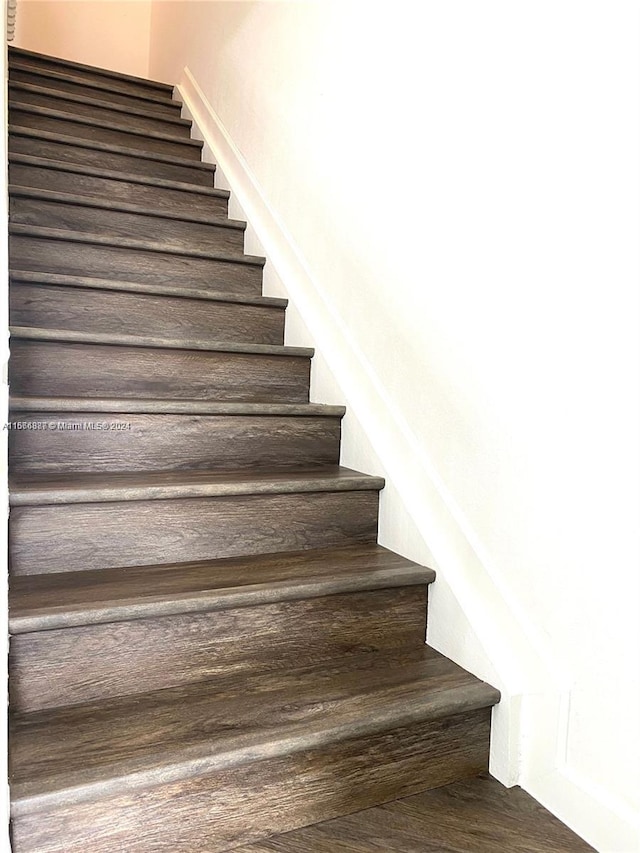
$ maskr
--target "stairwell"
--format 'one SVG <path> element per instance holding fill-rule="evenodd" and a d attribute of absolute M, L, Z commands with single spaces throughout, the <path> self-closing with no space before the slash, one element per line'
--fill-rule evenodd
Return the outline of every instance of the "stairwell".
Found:
<path fill-rule="evenodd" d="M 435 573 L 377 545 L 378 499 L 384 480 L 339 467 L 341 407 L 309 403 L 310 349 L 283 346 L 286 301 L 262 296 L 263 258 L 243 254 L 244 223 L 227 218 L 228 193 L 214 188 L 214 167 L 201 162 L 201 143 L 193 140 L 170 86 L 12 48 L 10 55 L 10 241 L 11 359 L 10 363 L 11 753 L 12 834 L 15 853 L 126 853 L 220 851 L 475 776 L 487 769 L 491 710 L 500 694 L 424 644 L 428 587 Z"/>

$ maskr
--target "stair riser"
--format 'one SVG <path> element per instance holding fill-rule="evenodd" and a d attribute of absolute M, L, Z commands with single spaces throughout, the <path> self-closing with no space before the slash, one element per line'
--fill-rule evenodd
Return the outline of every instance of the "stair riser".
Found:
<path fill-rule="evenodd" d="M 15 710 L 27 712 L 102 700 L 187 684 L 236 672 L 249 679 L 257 672 L 318 664 L 368 652 L 420 646 L 426 635 L 426 587 L 410 587 L 349 593 L 196 614 L 186 614 L 40 632 L 16 636 L 11 641 L 12 706 Z"/>
<path fill-rule="evenodd" d="M 9 137 L 9 148 L 12 153 L 20 153 L 103 169 L 107 169 L 140 175 L 184 182 L 209 188 L 213 187 L 213 175 L 211 171 L 176 163 L 166 163 L 144 157 L 142 151 L 139 156 L 104 151 L 47 139 L 39 139 L 13 132 Z"/>
<path fill-rule="evenodd" d="M 124 111 L 95 104 L 88 104 L 64 97 L 63 93 L 55 94 L 49 94 L 36 92 L 10 86 L 9 92 L 12 103 L 39 106 L 54 110 L 58 110 L 76 116 L 83 116 L 113 123 L 114 126 L 148 132 L 157 132 L 174 135 L 179 137 L 190 138 L 191 126 L 169 120 L 173 117 L 156 117 L 144 114 L 153 112 L 153 107 L 149 105 L 141 109 L 138 113 L 134 112 L 128 113 Z M 98 92 L 94 97 L 98 100 L 102 100 Z M 85 96 L 93 96 L 85 92 Z"/>
<path fill-rule="evenodd" d="M 86 82 L 90 85 L 93 80 L 109 86 L 115 92 L 127 93 L 138 96 L 144 96 L 150 93 L 157 95 L 170 96 L 171 90 L 158 87 L 144 81 L 132 80 L 101 73 L 100 70 L 96 70 L 67 65 L 59 62 L 54 58 L 30 56 L 9 56 L 9 69 L 11 78 L 17 69 L 27 70 L 35 72 L 45 69 L 61 73 L 71 74 L 75 77 Z"/>
<path fill-rule="evenodd" d="M 79 174 L 61 169 L 44 168 L 19 164 L 9 164 L 9 182 L 15 185 L 76 194 L 95 198 L 139 204 L 158 210 L 202 214 L 224 218 L 228 212 L 228 201 L 223 198 L 162 187 L 156 187 L 130 182 Z"/>
<path fill-rule="evenodd" d="M 160 336 L 170 339 L 190 339 L 199 338 L 217 341 L 282 345 L 284 330 L 284 308 L 248 305 L 106 290 L 48 285 L 12 283 L 10 291 L 10 309 L 11 325 L 18 326 L 83 331 L 89 333 L 104 333 Z"/>
<path fill-rule="evenodd" d="M 79 204 L 68 204 L 36 198 L 14 196 L 10 201 L 11 221 L 16 224 L 26 224 L 123 237 L 152 234 L 155 240 L 162 241 L 178 250 L 197 250 L 242 255 L 244 247 L 244 231 L 240 229 L 179 220 L 92 207 Z"/>
<path fill-rule="evenodd" d="M 54 473 L 143 471 L 199 469 L 238 469 L 306 467 L 325 464 L 337 464 L 339 459 L 340 419 L 334 418 L 122 414 L 114 415 L 40 413 L 36 415 L 14 415 L 11 422 L 20 424 L 22 428 L 11 430 L 9 437 L 11 467 L 14 472 L 47 472 Z"/>
<path fill-rule="evenodd" d="M 310 359 L 304 357 L 260 355 L 189 350 L 33 341 L 14 339 L 11 346 L 10 378 L 12 393 L 40 396 L 163 398 L 179 398 L 253 402 L 308 402 Z"/>
<path fill-rule="evenodd" d="M 117 245 L 104 245 L 24 235 L 11 235 L 9 248 L 10 266 L 14 269 L 82 276 L 88 273 L 93 277 L 112 280 L 171 285 L 246 296 L 260 296 L 262 289 L 262 266 L 162 252 L 128 248 Z"/>
<path fill-rule="evenodd" d="M 374 735 L 352 739 L 329 746 L 315 748 L 283 758 L 270 758 L 195 779 L 168 782 L 145 792 L 135 790 L 122 796 L 97 802 L 69 806 L 14 820 L 15 853 L 85 853 L 89 844 L 93 853 L 166 853 L 219 852 L 270 835 L 353 812 L 473 776 L 487 768 L 491 710 L 485 709 L 430 722 L 415 724 Z"/>
<path fill-rule="evenodd" d="M 124 129 L 94 126 L 71 118 L 42 115 L 14 106 L 9 109 L 9 119 L 12 124 L 48 132 L 67 135 L 77 139 L 87 139 L 144 151 L 148 151 L 189 160 L 200 161 L 201 151 L 199 147 L 177 141 L 161 139 L 129 132 Z"/>
<path fill-rule="evenodd" d="M 101 503 L 16 507 L 11 510 L 11 567 L 14 574 L 31 574 L 184 562 L 226 557 L 377 542 L 378 491 L 350 492 L 326 492 Z"/>
<path fill-rule="evenodd" d="M 129 95 L 103 88 L 104 84 L 93 87 L 83 85 L 72 80 L 58 79 L 34 70 L 11 66 L 10 81 L 40 86 L 66 93 L 90 97 L 130 108 L 132 112 L 139 110 L 151 110 L 173 117 L 180 117 L 181 105 L 177 102 L 173 105 L 164 103 L 152 94 L 141 96 Z"/>

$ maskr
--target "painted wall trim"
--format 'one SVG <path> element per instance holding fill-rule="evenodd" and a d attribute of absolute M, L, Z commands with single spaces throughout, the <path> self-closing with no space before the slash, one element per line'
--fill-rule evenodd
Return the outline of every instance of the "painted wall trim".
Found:
<path fill-rule="evenodd" d="M 565 760 L 571 683 L 559 659 L 508 589 L 439 476 L 426 451 L 415 438 L 408 423 L 395 410 L 365 356 L 356 345 L 345 323 L 334 311 L 314 281 L 313 274 L 277 212 L 271 206 L 254 174 L 188 67 L 184 68 L 176 90 L 184 105 L 184 114 L 194 121 L 194 136 L 205 141 L 204 155 L 216 163 L 261 244 L 262 250 L 303 320 L 341 390 L 345 404 L 367 428 L 368 439 L 384 465 L 386 479 L 393 484 L 393 494 L 421 531 L 428 531 L 428 549 L 436 560 L 435 568 L 446 581 L 473 630 L 481 651 L 498 673 L 503 700 L 493 714 L 491 772 L 506 785 L 521 784 L 542 802 L 542 784 L 557 793 L 553 802 L 546 796 L 544 804 L 576 831 L 578 812 L 583 835 L 586 822 L 593 830 L 592 840 L 599 822 L 616 826 L 615 837 L 623 843 L 637 836 L 632 814 L 623 802 L 613 802 L 590 780 L 579 778 Z M 458 648 L 437 620 L 437 598 L 430 615 L 429 643 L 483 678 L 483 667 L 469 660 L 464 648 Z M 608 847 L 600 848 L 603 853 L 636 853 L 640 847 Z M 379 540 L 385 544 L 382 526 Z"/>

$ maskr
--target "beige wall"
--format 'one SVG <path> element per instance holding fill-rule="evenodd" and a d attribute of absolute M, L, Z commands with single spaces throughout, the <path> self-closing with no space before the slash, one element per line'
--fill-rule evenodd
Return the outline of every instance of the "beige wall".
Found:
<path fill-rule="evenodd" d="M 638 281 L 638 11 L 635 5 L 489 2 L 372 3 L 154 2 L 152 14 L 151 75 L 180 83 L 202 132 L 270 258 L 266 285 L 293 297 L 289 340 L 299 337 L 319 347 L 313 386 L 316 399 L 340 399 L 348 404 L 343 461 L 387 476 L 380 539 L 412 556 L 434 558 L 439 574 L 430 611 L 430 639 L 464 665 L 496 680 L 506 696 L 496 724 L 493 765 L 509 781 L 518 780 L 603 852 L 630 853 L 637 810 L 638 658 Z"/>
<path fill-rule="evenodd" d="M 151 0 L 18 0 L 15 46 L 138 76 L 148 77 L 149 35 Z"/>

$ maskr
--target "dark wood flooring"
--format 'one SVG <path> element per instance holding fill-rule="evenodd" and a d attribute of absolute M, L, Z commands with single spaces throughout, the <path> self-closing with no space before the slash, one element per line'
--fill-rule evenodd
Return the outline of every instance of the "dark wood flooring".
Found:
<path fill-rule="evenodd" d="M 257 844 L 235 849 L 234 853 L 381 853 L 510 853 L 587 853 L 594 850 L 520 788 L 507 789 L 489 776 L 482 776 L 475 779 L 459 782 L 387 804 L 264 840 Z"/>

